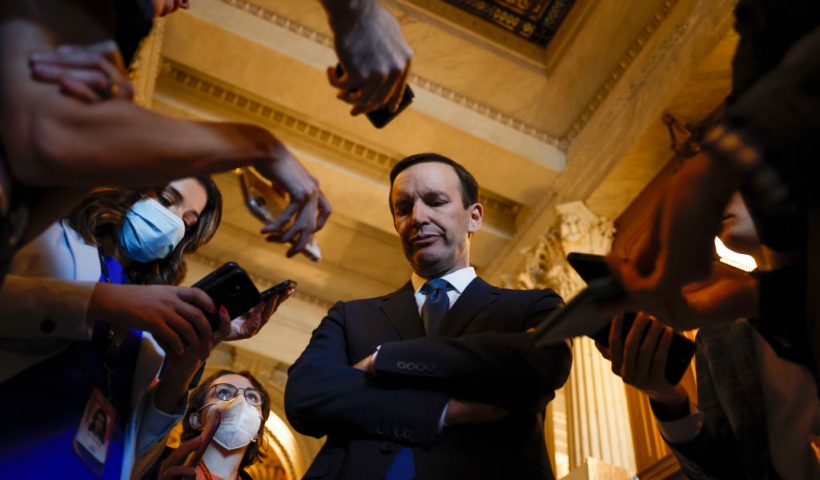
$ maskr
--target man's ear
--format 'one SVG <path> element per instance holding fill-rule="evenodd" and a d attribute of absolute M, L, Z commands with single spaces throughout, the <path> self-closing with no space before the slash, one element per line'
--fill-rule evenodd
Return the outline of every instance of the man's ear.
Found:
<path fill-rule="evenodd" d="M 199 412 L 192 412 L 189 416 L 188 421 L 190 425 L 194 430 L 198 430 L 202 428 L 202 426 Z"/>
<path fill-rule="evenodd" d="M 468 207 L 469 215 L 468 233 L 472 234 L 478 231 L 481 227 L 484 213 L 483 205 L 479 203 L 475 203 Z"/>

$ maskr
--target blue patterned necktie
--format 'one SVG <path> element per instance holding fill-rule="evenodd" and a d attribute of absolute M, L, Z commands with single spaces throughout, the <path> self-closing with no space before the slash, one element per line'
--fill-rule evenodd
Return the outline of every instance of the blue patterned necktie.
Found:
<path fill-rule="evenodd" d="M 450 304 L 447 292 L 452 287 L 449 282 L 443 279 L 431 279 L 421 287 L 421 292 L 426 295 L 426 300 L 422 308 L 421 315 L 424 326 L 428 336 L 436 335 L 440 330 L 442 322 L 449 309 Z"/>
<path fill-rule="evenodd" d="M 431 279 L 421 287 L 421 292 L 426 296 L 426 300 L 422 307 L 421 315 L 424 326 L 428 336 L 436 335 L 440 329 L 443 320 L 449 310 L 450 304 L 447 292 L 453 287 L 444 279 Z M 415 476 L 413 450 L 409 447 L 401 447 L 385 473 L 385 480 L 412 480 Z"/>

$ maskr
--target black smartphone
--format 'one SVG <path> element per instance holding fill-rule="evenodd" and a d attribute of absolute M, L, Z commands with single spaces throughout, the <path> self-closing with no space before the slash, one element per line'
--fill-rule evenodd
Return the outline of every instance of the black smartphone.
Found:
<path fill-rule="evenodd" d="M 295 281 L 289 279 L 267 289 L 260 294 L 263 301 L 266 301 L 272 297 L 287 290 L 288 288 L 295 287 L 299 284 Z"/>
<path fill-rule="evenodd" d="M 388 107 L 366 113 L 368 119 L 374 127 L 381 129 L 396 117 L 411 104 L 415 95 L 409 84 L 405 86 L 405 90 L 398 108 L 394 111 L 390 111 Z M 336 70 L 337 76 L 342 76 L 344 71 L 341 65 L 337 63 Z"/>
<path fill-rule="evenodd" d="M 225 306 L 231 319 L 242 315 L 261 302 L 261 295 L 251 279 L 239 265 L 233 262 L 227 262 L 197 282 L 192 286 L 202 290 L 209 295 L 217 309 L 221 306 Z M 204 312 L 213 330 L 217 330 L 219 326 L 218 313 Z"/>
<path fill-rule="evenodd" d="M 694 342 L 679 333 L 675 332 L 673 336 L 665 370 L 665 377 L 670 384 L 675 385 L 679 382 L 689 365 L 697 347 Z M 606 278 L 611 278 L 611 273 L 605 261 L 604 256 L 572 252 L 567 255 L 567 259 L 570 264 L 587 283 Z M 625 312 L 623 321 L 621 338 L 625 340 L 632 326 L 637 315 L 635 312 Z M 607 325 L 588 337 L 608 347 L 609 332 L 611 323 Z"/>

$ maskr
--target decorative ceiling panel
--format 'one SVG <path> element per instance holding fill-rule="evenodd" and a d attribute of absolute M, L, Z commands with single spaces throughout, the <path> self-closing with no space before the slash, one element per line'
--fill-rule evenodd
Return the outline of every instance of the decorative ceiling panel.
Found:
<path fill-rule="evenodd" d="M 576 0 L 444 0 L 444 1 L 496 25 L 512 32 L 516 35 L 543 48 L 547 46 Z"/>

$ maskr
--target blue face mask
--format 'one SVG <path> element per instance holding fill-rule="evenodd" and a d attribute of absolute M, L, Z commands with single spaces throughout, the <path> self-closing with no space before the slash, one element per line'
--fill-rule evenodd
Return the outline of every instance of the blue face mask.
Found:
<path fill-rule="evenodd" d="M 145 198 L 135 203 L 129 210 L 118 232 L 118 241 L 126 256 L 132 260 L 144 263 L 167 257 L 176 247 L 185 235 L 185 223 L 154 199 Z"/>

